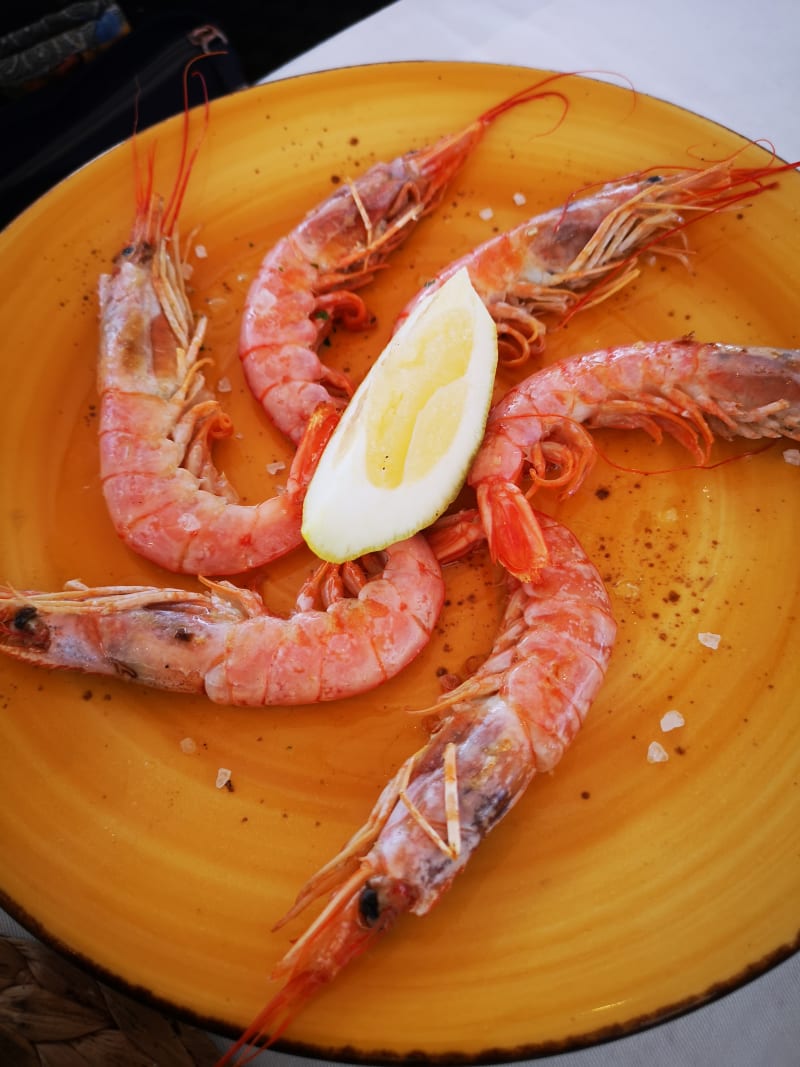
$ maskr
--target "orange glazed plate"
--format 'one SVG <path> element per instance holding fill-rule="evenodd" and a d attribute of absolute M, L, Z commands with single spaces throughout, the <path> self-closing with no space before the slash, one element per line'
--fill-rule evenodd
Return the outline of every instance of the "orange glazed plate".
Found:
<path fill-rule="evenodd" d="M 783 460 L 784 444 L 745 458 L 741 445 L 717 446 L 714 458 L 740 457 L 710 470 L 689 469 L 685 453 L 634 434 L 606 434 L 589 484 L 569 503 L 538 499 L 576 532 L 608 583 L 620 629 L 607 680 L 581 735 L 554 774 L 536 781 L 430 916 L 405 919 L 365 957 L 355 962 L 290 1025 L 280 1047 L 325 1058 L 373 1062 L 411 1057 L 513 1060 L 628 1033 L 734 987 L 797 949 L 800 888 L 800 660 L 798 656 L 800 471 Z M 361 826 L 388 777 L 425 739 L 425 728 L 405 711 L 434 701 L 442 672 L 465 674 L 469 658 L 487 654 L 503 608 L 503 585 L 482 552 L 447 569 L 448 600 L 431 644 L 406 672 L 373 693 L 327 706 L 242 710 L 129 684 L 0 661 L 0 889 L 4 903 L 26 926 L 102 974 L 187 1017 L 234 1035 L 275 991 L 267 976 L 305 922 L 270 932 L 305 881 Z M 336 186 L 374 163 L 433 141 L 539 77 L 535 70 L 464 63 L 402 63 L 339 70 L 273 83 L 214 101 L 180 219 L 194 256 L 190 282 L 195 308 L 211 317 L 207 350 L 238 433 L 218 446 L 218 462 L 250 502 L 272 494 L 286 474 L 268 472 L 292 452 L 249 397 L 235 349 L 244 294 L 265 250 Z M 135 203 L 131 145 L 122 145 L 88 165 L 36 203 L 0 235 L 3 274 L 0 455 L 0 579 L 18 588 L 57 589 L 74 577 L 91 584 L 192 585 L 132 555 L 117 539 L 104 509 L 97 459 L 97 280 L 126 242 Z M 767 153 L 707 120 L 609 83 L 571 76 L 558 84 L 570 102 L 565 118 L 557 99 L 526 103 L 497 120 L 447 195 L 366 292 L 377 324 L 365 334 L 335 333 L 325 358 L 359 379 L 388 339 L 395 314 L 440 266 L 501 230 L 593 184 L 644 168 L 694 165 L 745 149 L 742 163 L 764 164 Z M 547 360 L 615 344 L 693 334 L 699 339 L 800 348 L 800 177 L 789 171 L 770 192 L 689 228 L 689 264 L 649 255 L 635 284 L 550 336 Z M 300 549 L 259 574 L 270 608 L 286 612 L 314 560 Z M 180 116 L 138 136 L 139 159 L 155 144 L 157 187 L 170 191 L 183 129 Z M 665 735 L 659 721 L 669 710 L 681 711 L 686 725 Z M 670 760 L 648 763 L 651 741 L 663 743 Z M 221 766 L 232 771 L 232 791 L 214 785 Z M 716 651 L 699 642 L 703 631 L 721 635 Z"/>

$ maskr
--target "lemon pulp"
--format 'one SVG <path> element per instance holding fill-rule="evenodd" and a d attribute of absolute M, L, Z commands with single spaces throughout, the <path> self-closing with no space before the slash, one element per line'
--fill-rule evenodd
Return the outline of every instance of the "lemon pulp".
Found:
<path fill-rule="evenodd" d="M 463 308 L 453 306 L 420 331 L 414 344 L 399 350 L 398 359 L 389 366 L 380 367 L 365 402 L 367 456 L 367 473 L 373 485 L 395 489 L 405 480 L 410 482 L 424 476 L 439 456 L 452 444 L 466 397 L 466 375 L 473 338 L 471 317 Z"/>
<path fill-rule="evenodd" d="M 462 269 L 416 307 L 388 344 L 353 397 L 327 447 L 308 488 L 303 511 L 303 537 L 320 558 L 340 562 L 388 546 L 424 528 L 438 518 L 458 493 L 484 432 L 497 362 L 497 341 L 494 323 L 471 285 L 467 271 Z"/>

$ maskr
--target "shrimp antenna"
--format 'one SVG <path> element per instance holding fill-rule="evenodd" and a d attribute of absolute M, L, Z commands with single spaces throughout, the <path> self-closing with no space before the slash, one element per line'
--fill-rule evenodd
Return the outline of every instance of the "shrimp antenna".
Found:
<path fill-rule="evenodd" d="M 561 125 L 569 109 L 570 103 L 565 94 L 558 90 L 543 91 L 544 87 L 562 79 L 597 74 L 609 74 L 614 72 L 602 70 L 583 70 L 577 71 L 557 72 L 549 75 L 540 81 L 517 92 L 507 99 L 491 107 L 479 117 L 478 122 L 488 125 L 507 110 L 525 102 L 552 97 L 561 101 L 563 110 L 558 122 L 546 133 L 550 133 Z M 634 95 L 634 107 L 635 105 L 636 91 L 632 83 L 622 75 L 614 74 L 627 82 L 629 88 Z"/>
<path fill-rule="evenodd" d="M 562 114 L 553 129 L 557 128 L 563 121 L 569 109 L 569 101 L 565 94 L 557 90 L 542 91 L 544 86 L 563 78 L 572 76 L 572 73 L 558 73 L 549 76 L 533 85 L 520 90 L 505 100 L 494 105 L 481 114 L 477 120 L 480 125 L 487 126 L 507 111 L 521 104 L 535 100 L 551 98 L 558 99 L 562 104 Z"/>
<path fill-rule="evenodd" d="M 217 1062 L 214 1067 L 228 1067 L 234 1063 L 239 1067 L 249 1063 L 263 1050 L 270 1047 L 279 1039 L 305 1003 L 351 960 L 362 953 L 380 931 L 377 927 L 359 928 L 357 937 L 333 959 L 329 959 L 327 969 L 307 965 L 309 953 L 313 953 L 319 937 L 330 946 L 335 945 L 340 934 L 339 923 L 357 903 L 359 894 L 368 880 L 370 871 L 361 865 L 339 887 L 321 913 L 292 946 L 273 971 L 273 979 L 287 978 L 286 984 L 259 1013 L 237 1040 Z"/>
<path fill-rule="evenodd" d="M 712 462 L 707 461 L 681 464 L 673 467 L 648 469 L 639 468 L 615 462 L 599 445 L 595 445 L 598 456 L 607 465 L 613 469 L 625 473 L 648 477 L 666 475 L 696 470 L 711 470 L 755 456 L 774 448 L 777 443 L 777 438 L 755 447 L 750 447 L 733 455 L 728 456 Z"/>
<path fill-rule="evenodd" d="M 209 52 L 191 59 L 185 66 L 183 72 L 183 132 L 181 142 L 181 151 L 177 176 L 171 195 L 164 212 L 164 231 L 169 234 L 174 227 L 184 198 L 193 167 L 209 125 L 209 100 L 207 84 L 201 72 L 190 70 L 194 64 L 208 56 L 221 53 Z M 203 93 L 203 126 L 200 138 L 196 145 L 189 152 L 189 75 L 199 78 Z"/>
<path fill-rule="evenodd" d="M 191 70 L 193 65 L 208 56 L 223 55 L 225 51 L 206 52 L 189 60 L 183 71 L 183 127 L 179 165 L 175 182 L 166 208 L 155 202 L 153 198 L 156 145 L 152 145 L 148 151 L 144 168 L 140 161 L 138 148 L 140 87 L 137 82 L 134 100 L 134 119 L 131 143 L 136 190 L 135 195 L 138 219 L 143 221 L 142 232 L 150 237 L 154 236 L 154 232 L 171 233 L 175 226 L 186 191 L 189 179 L 209 124 L 209 99 L 206 81 L 200 72 Z M 189 151 L 189 74 L 200 79 L 203 92 L 203 129 L 197 144 Z"/>

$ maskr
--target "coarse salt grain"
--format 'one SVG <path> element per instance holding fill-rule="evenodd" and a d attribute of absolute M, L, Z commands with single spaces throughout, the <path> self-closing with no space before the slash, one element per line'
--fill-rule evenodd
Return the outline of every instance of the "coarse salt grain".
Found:
<path fill-rule="evenodd" d="M 216 788 L 221 789 L 225 787 L 230 782 L 232 775 L 231 770 L 226 768 L 219 768 L 217 773 L 215 782 Z"/>
<path fill-rule="evenodd" d="M 285 469 L 286 465 L 284 461 L 276 461 L 266 464 L 266 470 L 271 476 Z"/>
<path fill-rule="evenodd" d="M 186 754 L 194 754 L 197 750 L 197 746 L 194 740 L 190 737 L 186 737 L 180 741 L 180 749 Z"/>
<path fill-rule="evenodd" d="M 663 732 L 667 732 L 681 727 L 685 725 L 685 720 L 682 714 L 676 710 L 670 710 L 662 716 L 660 723 Z"/>
<path fill-rule="evenodd" d="M 523 206 L 526 202 L 526 198 L 524 194 L 520 192 L 513 193 L 513 199 L 514 203 L 518 206 Z"/>
<path fill-rule="evenodd" d="M 640 587 L 636 583 L 629 581 L 620 581 L 615 585 L 614 589 L 617 595 L 622 599 L 626 601 L 633 601 L 638 600 L 641 594 Z"/>
<path fill-rule="evenodd" d="M 698 639 L 701 644 L 710 649 L 714 650 L 718 649 L 721 639 L 721 635 L 709 632 L 698 633 Z"/>
<path fill-rule="evenodd" d="M 200 521 L 195 515 L 189 514 L 182 514 L 177 520 L 177 524 L 183 531 L 191 533 L 197 531 L 202 525 Z"/>
<path fill-rule="evenodd" d="M 202 259 L 207 258 L 207 251 L 205 245 L 199 244 L 195 246 L 195 254 L 197 258 Z"/>
<path fill-rule="evenodd" d="M 796 449 L 787 449 L 783 451 L 783 456 L 784 460 L 787 464 L 800 467 L 800 450 Z"/>
<path fill-rule="evenodd" d="M 217 387 L 218 391 L 224 393 L 228 393 L 232 391 L 232 386 L 229 378 L 223 377 L 218 380 Z"/>
<path fill-rule="evenodd" d="M 493 218 L 494 213 L 492 208 L 487 207 L 480 210 L 478 214 L 482 220 L 487 221 Z"/>
<path fill-rule="evenodd" d="M 647 761 L 650 763 L 660 763 L 668 761 L 669 755 L 660 743 L 655 741 L 650 743 L 647 754 Z"/>

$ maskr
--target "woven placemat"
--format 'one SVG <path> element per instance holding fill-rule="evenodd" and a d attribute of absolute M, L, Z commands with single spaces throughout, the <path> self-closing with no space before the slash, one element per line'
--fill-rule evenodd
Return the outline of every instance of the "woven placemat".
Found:
<path fill-rule="evenodd" d="M 5 1067 L 212 1067 L 220 1055 L 204 1032 L 191 1028 L 104 986 L 39 942 L 11 937 L 0 937 L 0 1063 Z"/>

